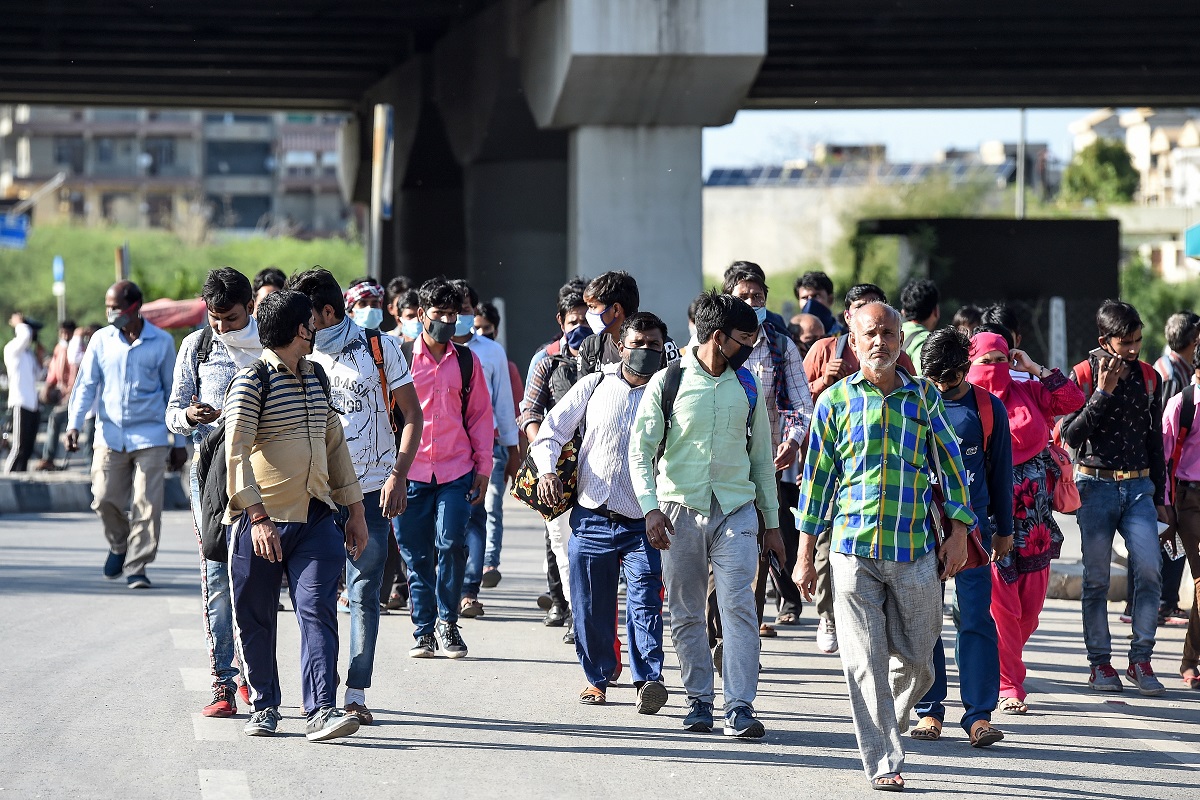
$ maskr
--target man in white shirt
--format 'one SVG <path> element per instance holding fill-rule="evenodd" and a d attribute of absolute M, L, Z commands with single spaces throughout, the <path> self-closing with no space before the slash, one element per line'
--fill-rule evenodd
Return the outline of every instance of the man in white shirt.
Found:
<path fill-rule="evenodd" d="M 8 322 L 15 331 L 15 337 L 4 346 L 4 361 L 9 380 L 8 405 L 12 420 L 11 450 L 5 465 L 5 472 L 25 472 L 34 450 L 39 421 L 39 408 L 36 384 L 40 367 L 34 348 L 34 329 L 20 313 L 14 313 Z"/>
<path fill-rule="evenodd" d="M 497 342 L 474 333 L 472 329 L 479 296 L 464 280 L 456 280 L 451 282 L 464 297 L 452 341 L 457 345 L 465 345 L 480 359 L 487 382 L 493 411 L 496 433 L 493 455 L 493 466 L 484 503 L 472 507 L 467 533 L 468 556 L 460 606 L 460 617 L 477 617 L 483 615 L 483 606 L 477 599 L 481 585 L 490 588 L 498 584 L 501 577 L 499 567 L 503 536 L 503 518 L 502 507 L 506 484 L 516 475 L 521 463 L 516 411 L 506 352 Z"/>
<path fill-rule="evenodd" d="M 345 711 L 358 717 L 361 724 L 372 724 L 374 718 L 366 704 L 365 691 L 371 684 L 380 613 L 379 598 L 391 532 L 391 519 L 404 513 L 407 502 L 407 475 L 421 437 L 423 416 L 400 340 L 359 326 L 347 313 L 374 285 L 359 283 L 344 295 L 335 277 L 327 270 L 316 268 L 291 275 L 287 287 L 307 295 L 312 303 L 316 322 L 315 349 L 310 359 L 323 367 L 331 382 L 332 404 L 341 418 L 349 451 L 364 497 L 368 544 L 356 560 L 347 559 L 347 591 L 351 616 L 350 657 L 346 680 Z M 403 414 L 403 428 L 393 427 L 393 406 Z M 348 512 L 344 506 L 337 515 L 344 522 Z"/>
<path fill-rule="evenodd" d="M 665 704 L 668 695 L 660 677 L 663 662 L 662 571 L 660 552 L 647 541 L 644 516 L 630 480 L 628 452 L 634 418 L 646 384 L 662 364 L 667 332 L 665 324 L 652 313 L 639 313 L 624 319 L 620 332 L 621 362 L 582 378 L 544 418 L 530 452 L 539 473 L 538 495 L 547 503 L 559 503 L 563 487 L 555 468 L 564 445 L 582 428 L 583 438 L 577 464 L 577 502 L 571 513 L 571 535 L 568 546 L 576 651 L 589 684 L 580 695 L 580 703 L 602 706 L 619 666 L 612 621 L 617 613 L 618 576 L 625 570 L 630 666 L 637 694 L 636 711 L 653 715 Z"/>

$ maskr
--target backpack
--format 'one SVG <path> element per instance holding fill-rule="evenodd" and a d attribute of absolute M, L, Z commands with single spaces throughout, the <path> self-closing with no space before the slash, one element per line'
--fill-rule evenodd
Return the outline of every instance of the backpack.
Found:
<path fill-rule="evenodd" d="M 1073 367 L 1072 371 L 1076 378 L 1079 386 L 1085 397 L 1085 401 L 1090 398 L 1094 390 L 1094 380 L 1090 357 Z M 1159 376 L 1157 372 L 1151 365 L 1139 360 L 1138 363 L 1142 373 L 1147 394 L 1152 402 L 1157 393 Z M 1063 429 L 1065 417 L 1057 421 L 1052 429 L 1052 446 L 1064 451 L 1073 462 L 1079 454 L 1065 444 L 1065 433 Z"/>
<path fill-rule="evenodd" d="M 550 393 L 550 401 L 547 405 L 547 410 L 561 401 L 579 379 L 579 367 L 576 359 L 563 355 L 548 356 L 553 365 L 546 379 Z"/>
<path fill-rule="evenodd" d="M 468 420 L 468 408 L 469 398 L 472 390 L 473 362 L 469 348 L 465 345 L 455 345 L 453 349 L 460 371 L 461 387 L 461 413 L 464 430 L 469 431 Z M 401 347 L 403 354 L 411 369 L 414 356 L 414 347 L 415 341 L 405 341 Z M 395 428 L 396 419 L 393 415 L 393 427 Z M 466 350 L 466 357 L 461 353 Z"/>
<path fill-rule="evenodd" d="M 656 459 L 661 459 L 665 449 L 668 435 L 672 425 L 673 408 L 680 386 L 682 374 L 682 359 L 670 362 L 665 368 L 665 375 L 661 399 L 661 404 L 664 420 L 664 432 L 657 450 Z M 758 398 L 758 388 L 753 374 L 743 366 L 737 370 L 736 374 L 749 402 L 749 411 L 747 417 L 747 451 L 750 449 L 752 433 L 752 419 Z"/>
<path fill-rule="evenodd" d="M 228 467 L 226 457 L 226 417 L 222 416 L 214 430 L 207 435 L 198 447 L 196 469 L 199 486 L 200 504 L 198 511 L 202 552 L 206 559 L 216 561 L 227 561 L 227 538 L 223 518 L 229 503 L 228 488 Z M 270 374 L 268 366 L 264 360 L 258 359 L 251 365 L 262 386 L 259 411 L 260 422 L 270 391 Z M 328 402 L 331 402 L 331 388 L 329 379 L 323 368 L 315 362 L 310 362 Z"/>
<path fill-rule="evenodd" d="M 395 403 L 394 397 L 388 389 L 389 384 L 382 350 L 381 333 L 376 329 L 366 329 L 368 348 L 380 377 L 381 385 L 397 450 L 400 448 L 405 419 L 403 414 Z"/>

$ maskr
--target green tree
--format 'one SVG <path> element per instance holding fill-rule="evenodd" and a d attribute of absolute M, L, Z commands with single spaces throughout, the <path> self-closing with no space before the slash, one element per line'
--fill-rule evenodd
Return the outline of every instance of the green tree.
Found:
<path fill-rule="evenodd" d="M 1060 199 L 1065 203 L 1077 203 L 1089 201 L 1101 204 L 1129 203 L 1139 186 L 1140 177 L 1123 143 L 1117 140 L 1098 139 L 1077 153 L 1063 174 Z"/>

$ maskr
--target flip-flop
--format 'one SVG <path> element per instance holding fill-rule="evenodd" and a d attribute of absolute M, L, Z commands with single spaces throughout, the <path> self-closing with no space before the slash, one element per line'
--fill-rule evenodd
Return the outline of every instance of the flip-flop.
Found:
<path fill-rule="evenodd" d="M 881 791 L 898 792 L 904 791 L 905 785 L 903 778 L 899 773 L 894 773 L 878 776 L 872 780 L 872 789 Z"/>
<path fill-rule="evenodd" d="M 1193 672 L 1191 674 L 1183 675 L 1181 676 L 1184 683 L 1189 689 L 1196 690 L 1200 690 L 1200 674 Z"/>
<path fill-rule="evenodd" d="M 972 747 L 978 748 L 985 747 L 1003 740 L 1004 736 L 1003 732 L 998 729 L 993 727 L 985 720 L 981 720 L 972 727 L 970 735 L 970 743 Z"/>
<path fill-rule="evenodd" d="M 1004 697 L 997 708 L 1002 712 L 1012 714 L 1024 714 L 1028 712 L 1028 705 L 1024 702 L 1014 697 Z"/>
<path fill-rule="evenodd" d="M 910 737 L 914 739 L 928 741 L 934 741 L 939 740 L 942 728 L 942 722 L 933 717 L 924 717 L 910 732 Z"/>
<path fill-rule="evenodd" d="M 579 697 L 579 703 L 587 705 L 604 705 L 606 702 L 606 697 L 604 692 L 597 688 L 589 685 L 586 689 L 582 691 Z"/>
<path fill-rule="evenodd" d="M 796 614 L 792 612 L 785 612 L 778 614 L 775 620 L 775 625 L 794 625 L 798 624 L 799 620 Z"/>

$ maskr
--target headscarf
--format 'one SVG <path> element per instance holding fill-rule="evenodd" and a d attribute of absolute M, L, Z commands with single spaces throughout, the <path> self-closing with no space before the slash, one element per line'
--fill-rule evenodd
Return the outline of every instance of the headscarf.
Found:
<path fill-rule="evenodd" d="M 1012 444 L 1014 466 L 1024 463 L 1044 450 L 1049 440 L 1050 428 L 1046 413 L 1039 401 L 1037 391 L 1042 386 L 1037 381 L 1017 382 L 1012 380 L 1010 366 L 1007 361 L 991 364 L 972 364 L 965 379 L 970 383 L 979 386 L 999 398 L 1005 406 L 1009 420 Z M 1009 346 L 1002 335 L 982 331 L 972 336 L 969 354 L 972 361 L 995 350 L 1009 355 Z"/>
<path fill-rule="evenodd" d="M 359 301 L 369 298 L 375 298 L 382 299 L 385 293 L 384 288 L 376 283 L 364 281 L 353 285 L 344 292 L 344 297 L 346 309 L 349 313 Z"/>

